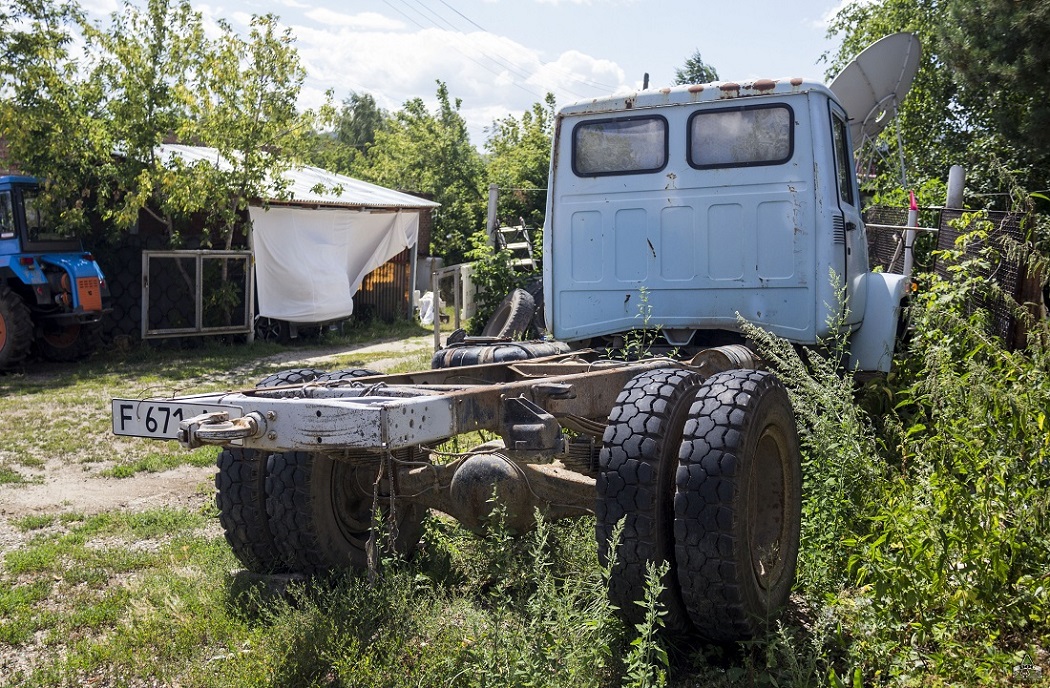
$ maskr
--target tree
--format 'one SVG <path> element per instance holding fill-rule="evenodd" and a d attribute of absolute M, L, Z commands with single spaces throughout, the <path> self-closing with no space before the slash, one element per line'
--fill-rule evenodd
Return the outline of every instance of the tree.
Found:
<path fill-rule="evenodd" d="M 147 211 L 165 226 L 170 237 L 177 233 L 176 218 L 184 219 L 203 205 L 200 190 L 181 194 L 176 187 L 190 183 L 196 188 L 201 175 L 208 175 L 204 169 L 182 169 L 172 175 L 172 162 L 157 158 L 157 147 L 167 140 L 196 137 L 191 111 L 202 88 L 207 47 L 201 16 L 193 11 L 188 1 L 149 0 L 144 11 L 126 1 L 121 12 L 111 14 L 109 27 L 83 25 L 92 60 L 91 81 L 102 86 L 107 135 L 120 155 L 109 161 L 107 183 L 99 187 L 102 219 L 122 230 L 137 223 L 140 211 Z"/>
<path fill-rule="evenodd" d="M 357 159 L 366 157 L 375 140 L 376 132 L 383 127 L 389 115 L 379 107 L 371 94 L 353 92 L 342 104 L 334 118 L 334 130 L 315 134 L 315 148 L 310 157 L 314 164 L 329 170 L 341 173 L 348 173 L 356 166 L 361 166 Z"/>
<path fill-rule="evenodd" d="M 678 85 L 711 83 L 719 79 L 718 74 L 714 67 L 707 64 L 702 58 L 700 51 L 697 49 L 693 53 L 686 61 L 682 67 L 676 68 L 674 84 Z"/>
<path fill-rule="evenodd" d="M 483 225 L 485 203 L 482 191 L 483 167 L 480 155 L 470 142 L 465 122 L 459 112 L 461 101 L 450 99 L 446 85 L 439 80 L 437 92 L 437 111 L 431 114 L 421 98 L 410 100 L 388 120 L 387 125 L 376 132 L 374 143 L 367 158 L 359 158 L 354 171 L 357 176 L 377 184 L 427 195 L 443 205 L 435 211 L 430 251 L 450 263 L 462 262 L 470 246 L 469 237 Z"/>
<path fill-rule="evenodd" d="M 833 76 L 869 44 L 887 34 L 905 30 L 917 35 L 924 51 L 918 74 L 900 110 L 900 133 L 903 141 L 909 186 L 946 177 L 951 164 L 964 164 L 968 169 L 968 188 L 991 193 L 1002 191 L 1002 170 L 1010 170 L 1018 182 L 1039 190 L 1050 184 L 1050 137 L 1046 125 L 1050 123 L 1050 108 L 1043 76 L 1050 65 L 1050 48 L 1044 39 L 1050 24 L 1050 2 L 1017 3 L 1006 0 L 884 0 L 874 3 L 857 0 L 842 7 L 829 26 L 829 35 L 842 35 L 842 45 L 831 61 L 828 76 Z M 898 145 L 895 125 L 879 137 L 878 145 L 885 153 L 874 188 L 881 193 L 900 186 Z M 937 204 L 944 199 L 924 199 Z"/>
<path fill-rule="evenodd" d="M 44 177 L 43 198 L 53 206 L 60 229 L 71 231 L 84 228 L 89 221 L 85 199 L 97 185 L 100 169 L 110 158 L 112 142 L 104 123 L 102 89 L 97 85 L 79 78 L 77 60 L 69 53 L 85 18 L 75 3 L 52 0 L 12 0 L 0 13 L 0 93 L 4 97 L 0 107 L 0 135 L 7 141 L 9 156 L 24 170 Z"/>
<path fill-rule="evenodd" d="M 549 173 L 555 102 L 553 94 L 547 94 L 544 103 L 536 103 L 518 119 L 510 115 L 494 122 L 485 146 L 490 156 L 487 165 L 488 179 L 501 188 L 497 215 L 506 224 L 516 224 L 520 217 L 531 227 L 543 227 L 546 202 L 546 189 Z"/>
<path fill-rule="evenodd" d="M 1040 186 L 1047 179 L 1045 170 L 1050 159 L 1050 87 L 1045 79 L 1050 70 L 1050 2 L 1043 0 L 1031 2 L 1017 2 L 1010 0 L 952 0 L 946 3 L 948 20 L 941 24 L 942 57 L 952 67 L 960 98 L 974 127 L 994 136 L 1015 167 L 1035 167 Z"/>

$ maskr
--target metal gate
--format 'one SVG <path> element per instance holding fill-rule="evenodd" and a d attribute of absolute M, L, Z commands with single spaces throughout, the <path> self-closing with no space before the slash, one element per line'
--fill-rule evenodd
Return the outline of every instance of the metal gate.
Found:
<path fill-rule="evenodd" d="M 142 339 L 227 334 L 248 334 L 250 340 L 254 329 L 254 287 L 251 251 L 182 250 L 178 251 L 142 251 Z"/>

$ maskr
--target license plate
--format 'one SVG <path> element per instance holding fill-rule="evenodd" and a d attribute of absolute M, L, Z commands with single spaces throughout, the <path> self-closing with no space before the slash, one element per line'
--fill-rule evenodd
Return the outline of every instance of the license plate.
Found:
<path fill-rule="evenodd" d="M 231 418 L 239 417 L 243 414 L 239 408 L 200 403 L 182 402 L 170 402 L 154 400 L 140 400 L 112 399 L 112 421 L 113 433 L 117 435 L 162 439 L 177 439 L 180 422 L 202 414 L 218 411 L 228 412 Z"/>

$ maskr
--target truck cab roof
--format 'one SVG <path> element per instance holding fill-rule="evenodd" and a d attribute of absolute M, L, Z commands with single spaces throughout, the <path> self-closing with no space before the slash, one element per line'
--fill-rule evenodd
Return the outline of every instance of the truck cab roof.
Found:
<path fill-rule="evenodd" d="M 694 103 L 723 101 L 744 98 L 817 92 L 826 94 L 828 98 L 837 102 L 835 96 L 824 84 L 814 80 L 793 77 L 777 79 L 760 79 L 748 82 L 721 81 L 705 84 L 684 85 L 605 96 L 576 102 L 563 107 L 559 112 L 559 116 L 569 116 L 621 112 L 625 110 L 653 108 Z"/>

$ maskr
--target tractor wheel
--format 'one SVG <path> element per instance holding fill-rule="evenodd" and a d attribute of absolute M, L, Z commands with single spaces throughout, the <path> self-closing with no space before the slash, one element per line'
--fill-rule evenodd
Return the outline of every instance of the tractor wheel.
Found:
<path fill-rule="evenodd" d="M 608 595 L 626 622 L 633 624 L 643 622 L 646 611 L 636 603 L 644 598 L 648 565 L 667 561 L 671 567 L 665 577 L 661 600 L 667 612 L 665 619 L 668 629 L 679 630 L 688 628 L 688 618 L 678 589 L 674 561 L 673 512 L 674 482 L 682 433 L 691 404 L 703 378 L 696 373 L 678 369 L 659 369 L 638 374 L 624 386 L 611 411 L 600 454 L 600 468 L 597 480 L 596 531 L 599 558 L 605 564 L 614 560 Z M 614 529 L 620 521 L 624 522 L 617 550 L 610 552 L 610 542 Z"/>
<path fill-rule="evenodd" d="M 45 325 L 44 331 L 35 343 L 40 356 L 50 361 L 63 362 L 68 362 L 80 360 L 88 356 L 100 347 L 102 331 L 98 323 L 91 324 L 73 324 L 57 328 L 49 328 Z"/>
<path fill-rule="evenodd" d="M 276 548 L 266 509 L 266 486 L 267 454 L 251 449 L 229 448 L 221 451 L 217 459 L 218 471 L 215 478 L 217 508 L 226 539 L 238 560 L 250 571 L 258 573 L 276 573 L 285 570 L 283 557 Z M 261 388 L 309 382 L 321 375 L 322 371 L 311 369 L 291 369 L 272 374 L 259 382 L 256 387 Z"/>
<path fill-rule="evenodd" d="M 515 289 L 499 304 L 480 334 L 485 337 L 513 338 L 522 337 L 529 328 L 535 313 L 535 304 L 532 296 L 526 291 L 522 289 Z"/>
<path fill-rule="evenodd" d="M 17 365 L 26 357 L 32 343 L 33 329 L 29 311 L 23 300 L 5 284 L 0 281 L 0 371 Z"/>
<path fill-rule="evenodd" d="M 683 433 L 674 501 L 674 533 L 678 577 L 685 604 L 696 630 L 712 640 L 726 642 L 753 637 L 765 630 L 787 599 L 794 581 L 801 525 L 801 477 L 799 444 L 791 405 L 785 389 L 773 373 L 750 370 L 730 370 L 708 378 L 697 393 Z"/>
<path fill-rule="evenodd" d="M 378 502 L 380 514 L 372 513 L 376 499 L 373 490 L 381 469 L 380 462 L 360 463 L 338 461 L 321 454 L 301 452 L 274 453 L 269 457 L 266 487 L 268 514 L 276 545 L 290 570 L 311 574 L 350 569 L 365 570 L 368 566 L 370 543 L 375 523 L 386 532 L 390 523 L 390 544 L 395 552 L 406 555 L 411 553 L 420 539 L 425 508 L 409 503 L 395 503 L 393 523 L 388 520 L 391 509 L 386 482 L 380 478 Z M 376 533 L 378 540 L 384 533 Z"/>

